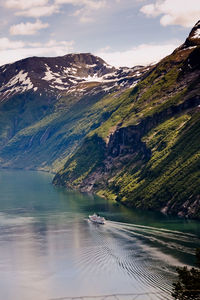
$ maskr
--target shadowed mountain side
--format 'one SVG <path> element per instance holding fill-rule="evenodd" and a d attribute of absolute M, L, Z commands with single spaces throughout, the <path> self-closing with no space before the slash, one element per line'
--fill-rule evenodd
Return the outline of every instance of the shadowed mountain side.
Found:
<path fill-rule="evenodd" d="M 70 54 L 62 57 L 50 58 L 43 58 L 33 57 L 0 67 L 0 167 L 48 170 L 54 171 L 59 169 L 74 151 L 88 133 L 102 124 L 118 106 L 120 101 L 116 98 L 112 101 L 112 93 L 115 92 L 121 93 L 124 89 L 136 84 L 146 73 L 151 68 L 139 66 L 132 68 L 115 68 L 109 65 L 100 58 L 88 53 L 81 54 Z"/>

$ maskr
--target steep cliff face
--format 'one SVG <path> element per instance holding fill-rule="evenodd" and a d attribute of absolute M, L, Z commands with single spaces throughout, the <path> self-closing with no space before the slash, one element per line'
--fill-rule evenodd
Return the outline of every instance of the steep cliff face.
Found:
<path fill-rule="evenodd" d="M 198 22 L 192 30 L 185 43 L 178 48 L 169 56 L 165 58 L 154 67 L 143 80 L 134 87 L 117 96 L 117 94 L 112 98 L 119 97 L 119 106 L 102 125 L 89 134 L 80 147 L 71 157 L 54 179 L 54 183 L 81 190 L 95 192 L 102 196 L 111 198 L 122 202 L 128 206 L 159 210 L 163 212 L 187 217 L 200 218 L 200 84 L 200 22 Z"/>
<path fill-rule="evenodd" d="M 70 54 L 62 57 L 50 58 L 43 58 L 33 57 L 0 67 L 0 166 L 5 167 L 49 170 L 54 171 L 60 168 L 69 156 L 91 130 L 96 128 L 109 117 L 117 104 L 115 100 L 111 106 L 107 100 L 114 91 L 120 93 L 126 88 L 131 86 L 143 77 L 149 68 L 145 67 L 125 68 L 115 68 L 109 65 L 100 58 L 88 53 L 81 54 Z"/>

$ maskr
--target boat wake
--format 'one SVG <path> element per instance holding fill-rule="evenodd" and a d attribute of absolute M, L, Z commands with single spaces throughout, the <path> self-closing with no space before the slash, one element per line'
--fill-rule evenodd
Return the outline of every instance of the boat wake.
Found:
<path fill-rule="evenodd" d="M 143 292 L 155 294 L 153 299 L 171 299 L 172 282 L 176 279 L 175 267 L 183 264 L 180 260 L 181 256 L 186 254 L 190 255 L 194 255 L 194 250 L 190 245 L 199 243 L 198 239 L 195 235 L 174 231 L 146 226 L 107 221 L 105 226 L 93 226 L 94 224 L 89 223 L 90 238 L 83 249 L 77 263 L 82 273 L 89 274 L 93 274 L 93 276 L 106 277 L 106 276 L 116 278 L 117 274 L 121 276 L 128 287 L 128 291 L 133 291 L 139 293 Z M 89 244 L 92 239 L 92 245 Z M 120 291 L 121 286 L 118 286 Z"/>

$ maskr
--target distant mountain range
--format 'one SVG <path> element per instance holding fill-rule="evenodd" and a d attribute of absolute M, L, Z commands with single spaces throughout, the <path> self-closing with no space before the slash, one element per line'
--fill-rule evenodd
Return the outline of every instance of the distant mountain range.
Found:
<path fill-rule="evenodd" d="M 131 68 L 115 68 L 109 65 L 100 58 L 88 53 L 67 55 L 62 57 L 50 58 L 31 57 L 0 68 L 0 167 L 45 170 L 57 172 L 53 183 L 88 192 L 94 192 L 101 196 L 121 202 L 128 206 L 161 211 L 165 213 L 195 218 L 200 218 L 200 53 L 200 21 L 193 28 L 185 42 L 171 54 L 155 65 L 146 67 L 138 66 Z"/>
<path fill-rule="evenodd" d="M 9 99 L 14 96 L 27 92 L 37 92 L 37 94 L 52 98 L 59 98 L 73 94 L 77 95 L 96 94 L 102 92 L 111 92 L 121 88 L 122 87 L 129 87 L 142 76 L 147 68 L 139 66 L 132 68 L 123 67 L 117 69 L 109 65 L 100 58 L 88 53 L 84 53 L 80 54 L 69 54 L 61 57 L 49 58 L 32 57 L 18 61 L 12 64 L 8 64 L 0 67 L 0 101 L 4 101 Z"/>

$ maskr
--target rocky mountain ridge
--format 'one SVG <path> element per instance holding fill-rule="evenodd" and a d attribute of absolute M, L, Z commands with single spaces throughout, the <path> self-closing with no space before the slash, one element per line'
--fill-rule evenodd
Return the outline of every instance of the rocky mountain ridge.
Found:
<path fill-rule="evenodd" d="M 93 82 L 92 89 L 93 94 L 104 91 L 106 92 L 128 87 L 140 78 L 149 69 L 146 67 L 139 66 L 132 68 L 116 68 L 109 65 L 100 58 L 88 53 L 83 53 L 81 54 L 69 54 L 62 57 L 48 58 L 33 57 L 21 60 L 14 63 L 5 65 L 0 67 L 0 101 L 4 101 L 17 94 L 21 94 L 28 91 L 36 92 L 40 94 L 51 98 L 55 97 L 59 98 L 71 94 L 75 94 L 84 95 L 91 91 L 90 86 Z"/>

